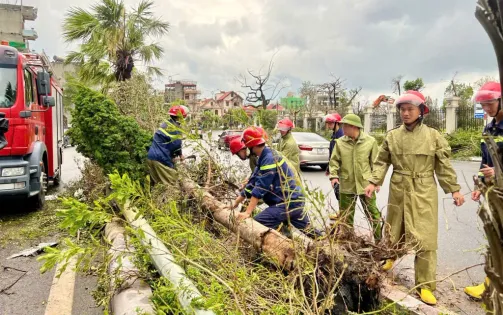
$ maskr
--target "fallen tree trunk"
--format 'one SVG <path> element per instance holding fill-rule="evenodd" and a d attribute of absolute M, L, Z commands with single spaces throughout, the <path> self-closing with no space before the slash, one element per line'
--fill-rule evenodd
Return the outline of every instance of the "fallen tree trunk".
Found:
<path fill-rule="evenodd" d="M 276 262 L 283 270 L 292 271 L 296 269 L 299 256 L 305 256 L 315 267 L 316 279 L 309 280 L 305 291 L 315 292 L 311 297 L 315 300 L 320 296 L 334 296 L 334 300 L 341 305 L 351 311 L 368 311 L 377 306 L 379 294 L 379 278 L 375 261 L 371 266 L 363 264 L 359 256 L 346 250 L 335 242 L 321 241 L 315 241 L 301 234 L 294 237 L 300 240 L 295 242 L 276 231 L 268 228 L 250 218 L 236 224 L 234 212 L 208 192 L 202 189 L 195 183 L 189 179 L 185 179 L 181 184 L 182 190 L 199 201 L 203 208 L 211 212 L 215 220 L 237 234 L 246 242 L 252 245 L 270 259 Z"/>
<path fill-rule="evenodd" d="M 111 256 L 108 272 L 112 278 L 111 281 L 111 286 L 114 290 L 110 305 L 113 314 L 128 315 L 134 315 L 140 312 L 147 314 L 154 313 L 154 309 L 150 300 L 152 297 L 152 291 L 148 284 L 140 278 L 139 271 L 133 262 L 133 247 L 126 245 L 125 231 L 118 221 L 114 220 L 106 225 L 105 230 L 105 236 L 111 246 L 108 252 Z M 115 283 L 121 283 L 120 288 L 114 288 Z M 116 277 L 121 280 L 117 281 Z"/>
<path fill-rule="evenodd" d="M 186 275 L 182 267 L 176 264 L 175 259 L 171 253 L 160 240 L 152 228 L 143 217 L 139 216 L 133 207 L 129 206 L 131 202 L 127 201 L 122 210 L 125 217 L 132 227 L 142 232 L 141 242 L 146 248 L 156 268 L 162 276 L 168 279 L 176 290 L 177 296 L 181 306 L 190 314 L 203 315 L 214 315 L 212 311 L 198 309 L 191 304 L 203 297 L 194 284 Z"/>

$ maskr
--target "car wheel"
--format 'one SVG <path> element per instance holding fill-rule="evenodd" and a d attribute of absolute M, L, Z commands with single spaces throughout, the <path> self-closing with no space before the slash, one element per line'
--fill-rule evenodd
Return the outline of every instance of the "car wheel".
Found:
<path fill-rule="evenodd" d="M 41 182 L 39 193 L 36 195 L 28 199 L 28 207 L 32 210 L 38 210 L 42 209 L 45 203 L 45 197 L 47 189 L 48 182 L 47 175 L 45 171 L 45 167 L 44 165 L 40 166 L 42 167 L 40 177 L 40 184 Z"/>

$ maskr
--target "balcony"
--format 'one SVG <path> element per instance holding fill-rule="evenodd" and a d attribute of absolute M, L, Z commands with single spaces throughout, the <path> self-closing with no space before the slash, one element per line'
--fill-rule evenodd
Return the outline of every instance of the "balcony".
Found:
<path fill-rule="evenodd" d="M 184 91 L 185 94 L 200 94 L 200 91 L 196 89 L 185 88 Z"/>
<path fill-rule="evenodd" d="M 10 11 L 22 11 L 22 16 L 24 20 L 33 21 L 35 21 L 37 17 L 38 9 L 30 6 L 25 6 L 9 4 L 2 4 L 4 3 L 0 4 L 0 9 Z"/>
<path fill-rule="evenodd" d="M 38 34 L 34 29 L 28 30 L 27 31 L 26 29 L 22 31 L 22 35 L 25 40 L 36 40 L 38 38 Z"/>

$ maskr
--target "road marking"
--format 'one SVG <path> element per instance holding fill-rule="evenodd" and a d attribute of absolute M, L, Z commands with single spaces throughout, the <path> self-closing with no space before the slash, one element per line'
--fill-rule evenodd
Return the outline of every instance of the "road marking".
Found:
<path fill-rule="evenodd" d="M 45 315 L 72 315 L 72 309 L 76 275 L 75 267 L 77 259 L 76 255 L 69 260 L 66 270 L 57 278 L 58 271 L 63 264 L 63 263 L 58 264 L 52 283 L 45 313 Z"/>

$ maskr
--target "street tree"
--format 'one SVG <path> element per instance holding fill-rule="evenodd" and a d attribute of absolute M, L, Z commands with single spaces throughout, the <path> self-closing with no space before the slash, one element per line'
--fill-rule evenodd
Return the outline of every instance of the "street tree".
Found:
<path fill-rule="evenodd" d="M 412 90 L 416 91 L 420 91 L 425 88 L 425 86 L 422 78 L 418 78 L 414 80 L 408 80 L 404 82 L 403 87 L 404 91 Z"/>
<path fill-rule="evenodd" d="M 401 82 L 403 78 L 403 75 L 399 75 L 395 77 L 391 80 L 391 85 L 393 93 L 400 95 L 401 95 Z"/>
<path fill-rule="evenodd" d="M 481 78 L 473 83 L 472 85 L 475 90 L 477 90 L 483 85 L 488 82 L 493 81 L 498 81 L 495 77 L 489 76 L 485 76 Z"/>
<path fill-rule="evenodd" d="M 149 65 L 154 61 L 160 59 L 164 50 L 159 44 L 149 40 L 167 34 L 169 27 L 169 23 L 156 18 L 153 11 L 153 1 L 143 0 L 131 11 L 126 10 L 123 0 L 100 0 L 102 1 L 92 6 L 90 11 L 76 7 L 70 8 L 63 23 L 63 37 L 67 43 L 79 43 L 79 50 L 71 52 L 66 59 L 66 63 L 74 63 L 80 66 L 78 73 L 83 81 L 105 86 L 114 81 L 122 81 L 130 79 L 136 62 L 142 62 L 146 64 L 148 73 L 157 75 L 161 74 L 160 69 Z"/>
<path fill-rule="evenodd" d="M 458 104 L 462 107 L 471 106 L 472 102 L 471 100 L 473 95 L 474 91 L 473 87 L 469 84 L 466 83 L 456 82 L 452 79 L 451 82 L 447 87 L 445 90 L 444 95 L 445 97 L 449 97 L 454 96 L 460 97 L 460 104 Z M 446 100 L 444 98 L 444 106 L 445 104 Z"/>
<path fill-rule="evenodd" d="M 303 81 L 302 84 L 301 88 L 299 90 L 300 97 L 301 97 L 305 99 L 305 106 L 304 110 L 308 117 L 313 117 L 314 113 L 319 110 L 319 107 L 317 103 L 317 98 L 319 87 L 311 82 L 312 81 Z"/>
<path fill-rule="evenodd" d="M 319 85 L 319 89 L 318 91 L 329 97 L 328 98 L 329 104 L 329 109 L 335 110 L 340 104 L 339 100 L 341 92 L 344 90 L 343 86 L 344 80 L 331 73 L 330 75 L 331 79 L 330 81 L 323 83 Z"/>
<path fill-rule="evenodd" d="M 283 79 L 278 79 L 273 82 L 271 77 L 274 64 L 273 60 L 275 55 L 273 55 L 270 61 L 266 72 L 264 74 L 261 68 L 259 71 L 247 70 L 247 75 L 241 74 L 236 80 L 242 87 L 247 89 L 246 101 L 253 103 L 259 102 L 263 109 L 265 110 L 269 104 L 271 100 L 277 98 L 281 91 L 287 87 Z"/>

